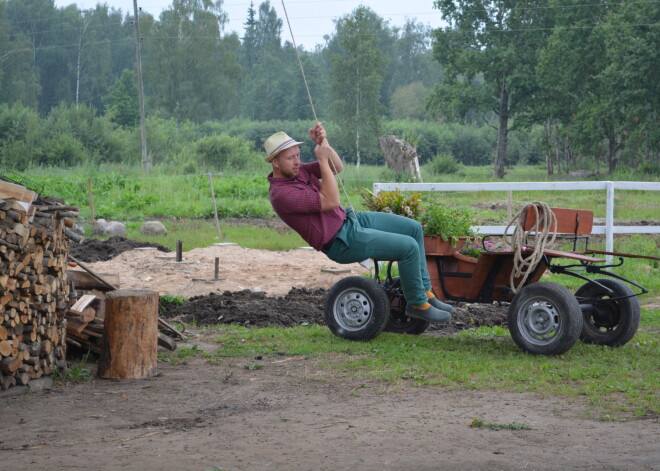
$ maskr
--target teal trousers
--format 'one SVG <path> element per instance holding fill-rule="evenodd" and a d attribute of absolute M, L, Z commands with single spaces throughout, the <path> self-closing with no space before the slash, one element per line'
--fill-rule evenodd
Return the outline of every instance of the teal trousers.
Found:
<path fill-rule="evenodd" d="M 403 216 L 378 212 L 354 212 L 348 208 L 346 221 L 337 234 L 335 241 L 326 254 L 333 261 L 344 264 L 358 262 L 371 258 L 381 261 L 397 261 L 404 296 L 408 304 L 418 306 L 427 302 L 426 290 L 432 289 L 427 269 L 422 228 L 419 222 Z"/>

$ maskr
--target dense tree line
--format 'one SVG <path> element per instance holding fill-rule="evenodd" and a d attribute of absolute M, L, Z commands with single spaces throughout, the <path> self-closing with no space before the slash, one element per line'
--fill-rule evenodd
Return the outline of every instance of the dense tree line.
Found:
<path fill-rule="evenodd" d="M 449 26 L 434 31 L 413 19 L 397 28 L 363 5 L 335 21 L 335 32 L 310 52 L 282 38 L 283 21 L 268 1 L 248 6 L 242 34 L 224 32 L 227 19 L 220 0 L 176 0 L 156 18 L 140 12 L 139 21 L 146 108 L 152 134 L 165 130 L 171 121 L 173 134 L 195 128 L 188 145 L 176 150 L 163 144 L 160 136 L 150 138 L 149 150 L 155 161 L 179 162 L 233 148 L 237 136 L 257 150 L 261 139 L 281 123 L 310 122 L 313 114 L 297 58 L 301 60 L 317 116 L 333 128 L 333 141 L 347 161 L 358 164 L 383 162 L 377 136 L 393 132 L 417 145 L 424 161 L 446 153 L 466 164 L 494 163 L 495 176 L 503 177 L 505 165 L 545 160 L 549 173 L 587 167 L 612 173 L 620 163 L 648 172 L 660 173 L 658 117 L 658 30 L 660 7 L 657 1 L 585 2 L 581 0 L 440 0 L 433 2 Z M 96 161 L 124 161 L 137 140 L 135 129 L 139 121 L 136 79 L 135 26 L 133 14 L 98 4 L 94 9 L 56 8 L 52 0 L 0 0 L 0 105 L 0 159 L 5 163 L 58 165 Z"/>

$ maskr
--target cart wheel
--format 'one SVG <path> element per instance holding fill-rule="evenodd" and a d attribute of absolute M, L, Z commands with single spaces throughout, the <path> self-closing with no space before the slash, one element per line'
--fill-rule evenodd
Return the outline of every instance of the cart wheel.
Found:
<path fill-rule="evenodd" d="M 394 277 L 391 284 L 385 288 L 386 290 L 390 306 L 390 315 L 384 331 L 400 334 L 405 334 L 418 335 L 426 331 L 431 323 L 423 319 L 409 317 L 405 313 L 406 306 L 407 304 L 400 291 L 400 277 Z"/>
<path fill-rule="evenodd" d="M 567 288 L 552 282 L 537 282 L 526 286 L 515 296 L 508 312 L 507 323 L 514 342 L 524 351 L 535 354 L 552 355 L 557 355 L 568 351 L 576 342 L 582 329 L 583 319 L 578 301 Z"/>
<path fill-rule="evenodd" d="M 638 329 L 640 318 L 640 308 L 638 300 L 629 286 L 618 280 L 605 278 L 594 280 L 613 291 L 609 295 L 604 288 L 592 282 L 587 282 L 578 289 L 575 295 L 578 301 L 591 304 L 594 308 L 583 310 L 583 327 L 579 338 L 586 343 L 615 347 L 623 345 L 632 339 Z M 624 299 L 612 300 L 609 298 L 622 296 L 631 296 Z"/>
<path fill-rule="evenodd" d="M 340 280 L 330 289 L 326 297 L 324 311 L 326 323 L 334 335 L 349 340 L 369 340 L 379 335 L 384 329 L 389 317 L 389 303 L 386 293 L 376 281 L 360 276 L 352 276 Z"/>

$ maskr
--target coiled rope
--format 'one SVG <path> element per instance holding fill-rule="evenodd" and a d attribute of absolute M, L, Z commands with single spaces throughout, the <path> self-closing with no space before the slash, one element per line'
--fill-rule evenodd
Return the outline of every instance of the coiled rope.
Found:
<path fill-rule="evenodd" d="M 530 274 L 534 272 L 543 255 L 546 246 L 554 243 L 556 236 L 557 220 L 555 214 L 545 202 L 534 202 L 527 205 L 509 222 L 504 232 L 504 238 L 514 254 L 513 267 L 510 277 L 510 286 L 513 293 L 517 293 L 520 287 L 523 286 Z M 534 210 L 535 222 L 528 230 L 524 229 L 527 214 L 530 208 Z M 509 227 L 516 225 L 513 234 L 509 236 Z M 518 284 L 514 281 L 519 278 Z"/>

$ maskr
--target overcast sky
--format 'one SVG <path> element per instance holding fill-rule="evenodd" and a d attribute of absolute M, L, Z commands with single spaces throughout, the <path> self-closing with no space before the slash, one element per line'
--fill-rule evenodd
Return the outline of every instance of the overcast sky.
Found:
<path fill-rule="evenodd" d="M 401 26 L 409 18 L 436 28 L 442 25 L 440 11 L 433 9 L 433 0 L 365 0 L 361 1 L 351 0 L 284 0 L 296 44 L 310 50 L 317 44 L 324 44 L 323 36 L 334 33 L 333 20 L 351 13 L 359 5 L 368 6 L 393 26 Z M 240 36 L 243 32 L 250 0 L 225 0 L 223 8 L 230 18 L 225 32 L 236 31 Z M 133 0 L 55 0 L 55 6 L 60 7 L 75 3 L 79 9 L 93 8 L 98 3 L 104 3 L 125 13 L 133 13 Z M 161 11 L 171 5 L 172 0 L 139 0 L 137 5 L 157 18 Z M 271 5 L 276 9 L 278 16 L 283 22 L 282 40 L 291 40 L 281 0 L 271 0 Z M 254 0 L 255 10 L 262 1 Z"/>

